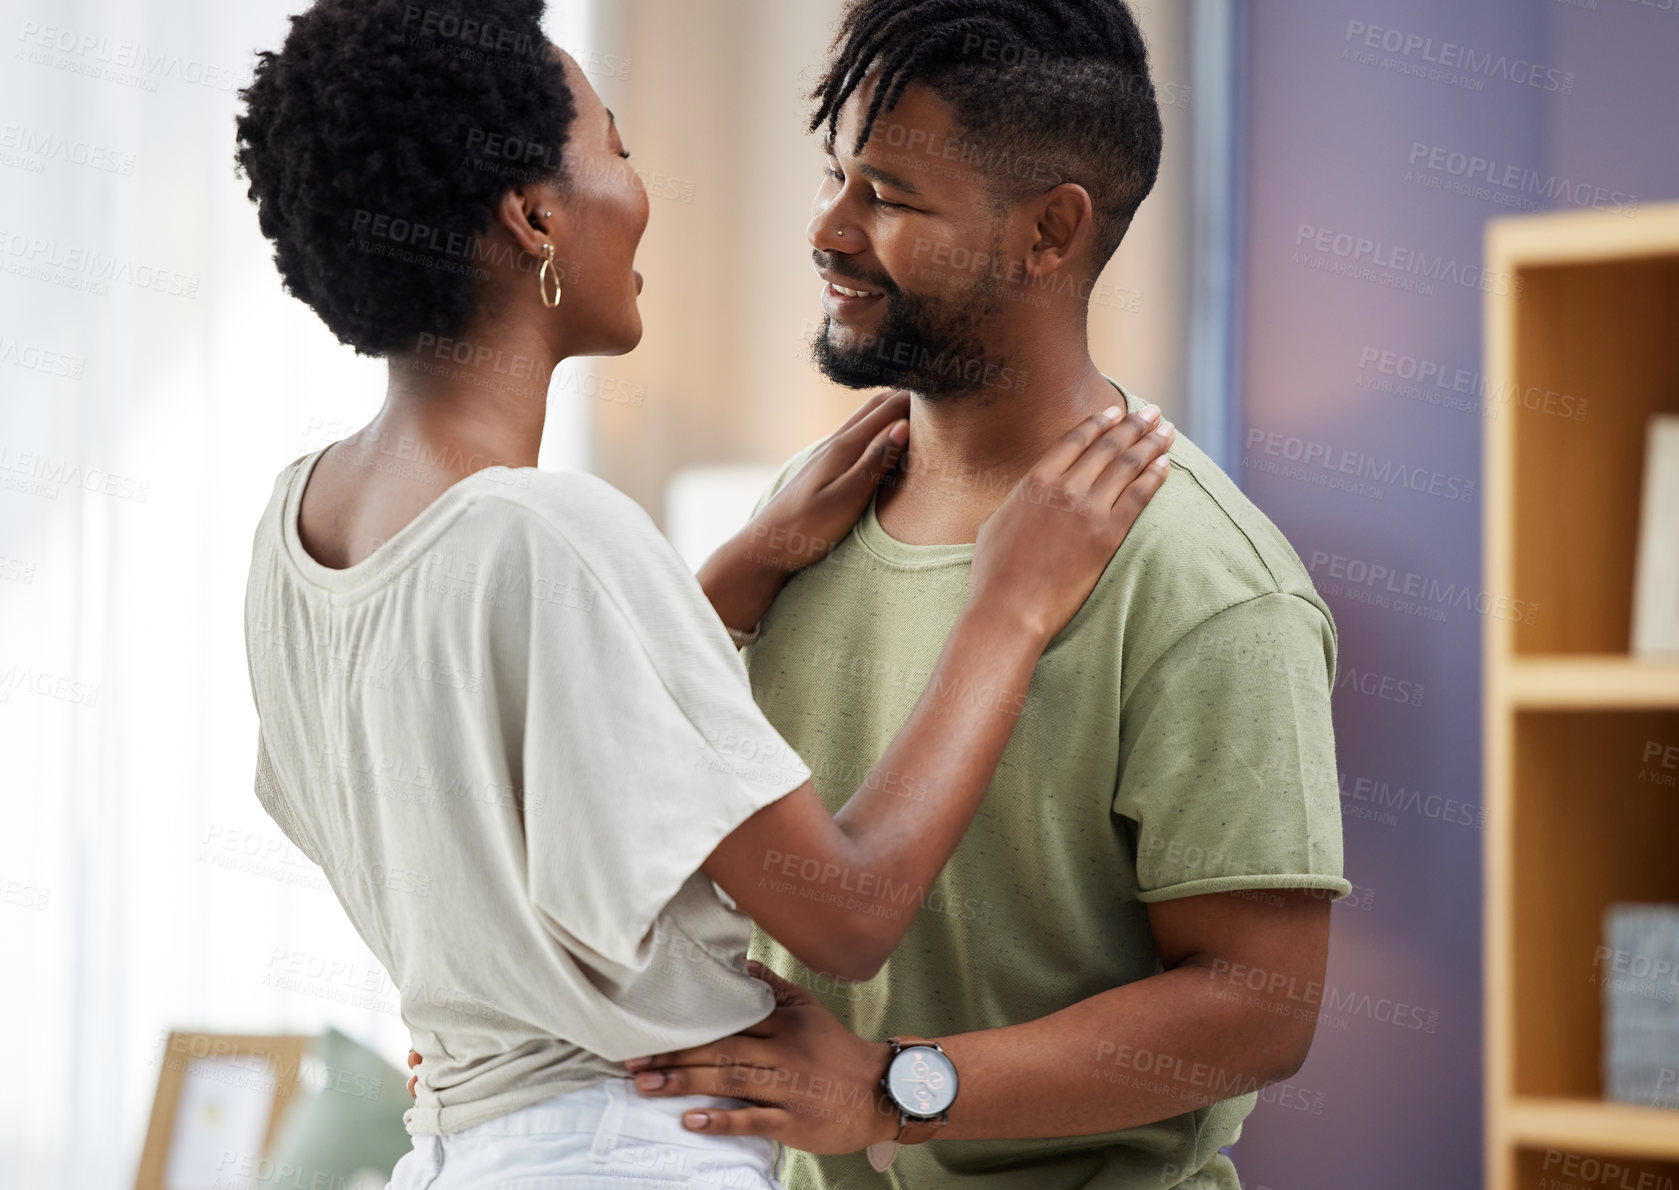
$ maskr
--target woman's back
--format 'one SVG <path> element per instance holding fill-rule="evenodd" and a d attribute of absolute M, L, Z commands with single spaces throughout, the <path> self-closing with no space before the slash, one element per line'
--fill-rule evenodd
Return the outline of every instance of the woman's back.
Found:
<path fill-rule="evenodd" d="M 741 969 L 751 926 L 697 869 L 724 835 L 810 776 L 756 710 L 736 651 L 687 569 L 635 503 L 591 476 L 492 466 L 453 485 L 369 556 L 345 570 L 323 566 L 302 547 L 297 514 L 319 451 L 282 471 L 255 537 L 246 608 L 247 651 L 261 727 L 256 792 L 283 829 L 324 871 L 356 927 L 395 983 L 425 1074 L 408 1126 L 417 1134 L 447 1133 L 616 1074 L 623 1058 L 711 1041 L 761 1019 L 773 1007 L 769 990 Z"/>

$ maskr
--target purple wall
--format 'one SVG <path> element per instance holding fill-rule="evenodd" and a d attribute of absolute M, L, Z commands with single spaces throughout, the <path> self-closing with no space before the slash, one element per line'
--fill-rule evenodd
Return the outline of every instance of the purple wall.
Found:
<path fill-rule="evenodd" d="M 1256 0 L 1247 16 L 1244 243 L 1238 480 L 1291 539 L 1337 617 L 1341 654 L 1335 701 L 1348 877 L 1356 895 L 1337 907 L 1324 1018 L 1308 1065 L 1255 1112 L 1234 1154 L 1247 1190 L 1454 1190 L 1482 1185 L 1480 639 L 1490 600 L 1521 593 L 1484 590 L 1481 572 L 1480 456 L 1484 418 L 1558 416 L 1505 405 L 1481 389 L 1481 284 L 1500 288 L 1507 279 L 1479 276 L 1484 222 L 1507 211 L 1595 205 L 1637 215 L 1633 204 L 1679 198 L 1679 10 L 1665 0 Z"/>

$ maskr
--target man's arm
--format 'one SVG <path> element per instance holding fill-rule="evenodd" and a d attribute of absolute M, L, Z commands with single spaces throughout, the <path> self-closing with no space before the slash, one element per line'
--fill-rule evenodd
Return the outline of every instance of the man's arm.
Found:
<path fill-rule="evenodd" d="M 1280 889 L 1198 896 L 1155 902 L 1148 912 L 1166 971 L 1086 999 L 1037 1021 L 938 1039 L 957 1066 L 961 1091 L 936 1139 L 1003 1139 L 1096 1134 L 1145 1124 L 1248 1093 L 1291 1076 L 1306 1058 L 1323 995 L 1331 898 L 1316 890 Z M 877 1089 L 889 1056 L 884 1041 L 851 1035 L 818 1001 L 783 981 L 775 981 L 779 995 L 776 1013 L 740 1035 L 690 1050 L 632 1063 L 638 1091 L 648 1095 L 707 1094 L 745 1098 L 767 1106 L 686 1114 L 684 1124 L 697 1132 L 763 1135 L 816 1154 L 851 1152 L 896 1135 L 899 1126 Z"/>
<path fill-rule="evenodd" d="M 1323 996 L 1330 921 L 1329 895 L 1303 889 L 1228 893 L 1157 902 L 1147 908 L 1165 972 L 1084 1000 L 1042 1019 L 1016 1026 L 939 1039 L 957 1066 L 962 1088 L 940 1138 L 987 1139 L 1081 1135 L 1139 1126 L 1250 1092 L 1291 1077 L 1306 1060 Z"/>
<path fill-rule="evenodd" d="M 1036 1021 L 942 1039 L 957 1067 L 962 1087 L 941 1136 L 1011 1138 L 1099 1133 L 1169 1117 L 1285 1079 L 1304 1058 L 1323 993 L 1330 901 L 1344 892 L 1331 708 L 1332 626 L 1320 608 L 1293 594 L 1271 592 L 1228 606 L 1185 633 L 1138 678 L 1126 704 L 1114 814 L 1135 824 L 1138 896 L 1147 906 L 1162 972 L 1089 997 Z M 763 1089 L 838 1078 L 842 1096 L 877 1081 L 885 1067 L 883 1038 L 856 1039 L 813 1001 L 734 1038 L 692 1051 L 678 1065 L 725 1064 L 701 1080 L 723 1093 L 761 1101 Z M 802 1103 L 803 1118 L 738 1117 L 730 1123 L 786 1130 L 769 1134 L 812 1152 L 847 1152 L 884 1136 L 876 1113 L 854 1112 L 838 1134 Z M 741 1063 L 792 1073 L 785 1084 L 728 1073 Z M 893 1015 L 914 1030 L 915 1004 L 905 1002 Z"/>

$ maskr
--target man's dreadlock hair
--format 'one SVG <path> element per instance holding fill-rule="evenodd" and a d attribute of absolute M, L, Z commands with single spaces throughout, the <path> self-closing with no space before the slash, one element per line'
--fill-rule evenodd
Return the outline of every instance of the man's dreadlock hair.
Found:
<path fill-rule="evenodd" d="M 881 116 L 892 112 L 911 82 L 921 82 L 952 107 L 963 135 L 957 156 L 990 173 L 998 184 L 998 199 L 1011 202 L 1065 181 L 1078 182 L 1090 193 L 1095 213 L 1095 266 L 1100 269 L 1118 247 L 1136 211 L 1156 181 L 1162 149 L 1162 127 L 1144 39 L 1124 0 L 850 0 L 831 50 L 831 62 L 812 95 L 817 107 L 809 128 L 836 134 L 840 111 L 872 68 L 881 72 L 854 151 L 861 152 Z"/>

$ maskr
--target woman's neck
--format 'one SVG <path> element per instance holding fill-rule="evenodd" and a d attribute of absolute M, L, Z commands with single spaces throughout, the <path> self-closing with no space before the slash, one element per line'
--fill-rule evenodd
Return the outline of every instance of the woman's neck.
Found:
<path fill-rule="evenodd" d="M 536 466 L 546 417 L 548 393 L 553 372 L 563 358 L 539 334 L 514 327 L 492 334 L 475 334 L 456 339 L 423 334 L 415 350 L 390 357 L 386 402 L 378 415 L 356 437 L 358 444 L 405 448 L 431 459 L 431 466 L 464 474 L 494 465 Z"/>

